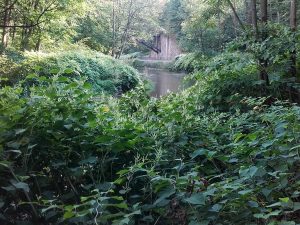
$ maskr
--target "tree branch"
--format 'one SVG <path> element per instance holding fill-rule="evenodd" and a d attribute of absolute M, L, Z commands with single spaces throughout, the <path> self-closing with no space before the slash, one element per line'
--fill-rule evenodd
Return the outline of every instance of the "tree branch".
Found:
<path fill-rule="evenodd" d="M 245 27 L 243 23 L 239 17 L 237 13 L 235 8 L 230 0 L 227 0 L 228 3 L 233 12 L 234 15 L 242 29 L 245 30 Z"/>

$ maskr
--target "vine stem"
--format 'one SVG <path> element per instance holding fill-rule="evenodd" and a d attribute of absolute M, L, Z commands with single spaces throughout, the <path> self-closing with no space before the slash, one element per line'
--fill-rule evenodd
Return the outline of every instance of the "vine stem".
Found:
<path fill-rule="evenodd" d="M 37 220 L 39 217 L 38 213 L 36 209 L 32 203 L 32 201 L 30 197 L 26 191 L 24 189 L 23 192 L 33 211 L 34 215 L 34 216 Z M 21 182 L 20 181 L 15 174 L 11 167 L 9 167 L 9 170 L 12 175 L 17 182 Z"/>
<path fill-rule="evenodd" d="M 159 221 L 161 217 L 160 215 L 159 217 L 156 221 L 154 225 L 158 225 L 157 224 Z"/>
<path fill-rule="evenodd" d="M 98 209 L 101 204 L 100 204 L 98 200 L 97 199 L 97 204 L 98 204 L 95 210 L 96 210 L 96 216 L 95 214 L 94 220 L 95 224 L 98 225 L 97 218 L 100 213 L 99 213 Z"/>

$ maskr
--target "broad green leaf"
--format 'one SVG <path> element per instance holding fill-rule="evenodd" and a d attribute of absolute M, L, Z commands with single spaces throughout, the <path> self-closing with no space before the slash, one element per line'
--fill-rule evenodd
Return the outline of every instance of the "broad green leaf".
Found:
<path fill-rule="evenodd" d="M 64 125 L 64 127 L 68 130 L 69 130 L 74 126 L 71 124 L 67 125 Z"/>
<path fill-rule="evenodd" d="M 131 220 L 127 217 L 118 222 L 118 225 L 128 225 L 130 221 Z"/>
<path fill-rule="evenodd" d="M 128 209 L 128 208 L 127 204 L 123 202 L 123 203 L 116 204 L 112 205 L 117 208 L 124 209 Z"/>
<path fill-rule="evenodd" d="M 209 225 L 210 221 L 206 220 L 201 220 L 203 221 L 192 221 L 187 225 Z"/>
<path fill-rule="evenodd" d="M 288 126 L 288 123 L 284 121 L 282 122 L 281 122 L 278 124 L 277 125 L 275 129 L 275 133 L 277 138 L 283 137 L 286 133 L 286 130 Z"/>
<path fill-rule="evenodd" d="M 92 85 L 89 83 L 85 82 L 83 86 L 84 89 L 88 90 L 92 89 Z"/>
<path fill-rule="evenodd" d="M 273 216 L 277 216 L 281 214 L 282 211 L 280 210 L 276 210 L 274 211 L 273 211 L 267 214 L 256 214 L 252 215 L 256 218 L 261 219 L 268 219 Z"/>
<path fill-rule="evenodd" d="M 252 134 L 248 134 L 247 137 L 249 139 L 252 141 L 256 140 L 258 135 L 255 133 L 250 133 Z"/>
<path fill-rule="evenodd" d="M 207 151 L 206 149 L 201 149 L 203 148 L 199 149 L 192 153 L 190 155 L 191 158 L 194 159 L 199 156 L 201 156 L 206 155 Z"/>
<path fill-rule="evenodd" d="M 247 190 L 243 190 L 238 192 L 238 194 L 242 195 L 246 195 L 253 192 L 253 189 L 249 189 Z"/>
<path fill-rule="evenodd" d="M 64 213 L 63 218 L 65 219 L 69 219 L 75 216 L 75 215 L 72 211 L 68 211 Z"/>
<path fill-rule="evenodd" d="M 300 202 L 294 202 L 293 205 L 293 210 L 296 211 L 300 210 Z"/>
<path fill-rule="evenodd" d="M 257 177 L 261 177 L 265 175 L 266 173 L 265 169 L 264 169 L 260 167 L 259 168 L 255 166 L 252 166 L 252 167 L 244 169 L 240 169 L 239 174 L 240 172 L 240 176 L 247 178 Z"/>
<path fill-rule="evenodd" d="M 175 190 L 173 188 L 169 188 L 167 189 L 166 189 L 163 191 L 159 193 L 159 197 L 153 204 L 153 205 L 158 206 L 162 207 L 160 206 L 163 206 L 160 204 L 166 205 L 164 204 L 168 204 L 168 201 L 164 201 L 175 193 Z"/>
<path fill-rule="evenodd" d="M 58 74 L 60 71 L 60 69 L 56 68 L 52 69 L 49 71 L 51 74 Z"/>
<path fill-rule="evenodd" d="M 15 187 L 11 185 L 12 186 L 2 187 L 1 188 L 9 192 L 14 191 L 17 189 Z"/>
<path fill-rule="evenodd" d="M 16 135 L 18 135 L 23 133 L 28 129 L 16 129 L 15 131 Z"/>
<path fill-rule="evenodd" d="M 242 133 L 239 133 L 235 135 L 234 139 L 234 143 L 236 143 L 242 138 L 246 136 L 246 135 Z"/>
<path fill-rule="evenodd" d="M 248 204 L 251 208 L 258 208 L 259 206 L 259 204 L 257 202 L 253 201 L 248 201 L 247 205 Z"/>
<path fill-rule="evenodd" d="M 186 198 L 184 200 L 185 202 L 195 205 L 205 205 L 205 198 L 203 194 L 201 193 L 195 193 L 190 196 L 192 197 Z"/>
<path fill-rule="evenodd" d="M 288 203 L 290 200 L 290 198 L 288 197 L 284 197 L 286 198 L 279 198 L 280 201 L 284 203 Z"/>
<path fill-rule="evenodd" d="M 295 225 L 297 224 L 293 221 L 281 221 L 277 224 L 280 225 Z"/>
<path fill-rule="evenodd" d="M 64 70 L 64 73 L 67 74 L 71 74 L 75 71 L 73 69 L 69 68 L 68 68 Z"/>
<path fill-rule="evenodd" d="M 59 82 L 64 82 L 62 83 L 67 82 L 70 80 L 66 77 L 62 76 L 61 76 L 56 80 Z"/>
<path fill-rule="evenodd" d="M 216 205 L 213 205 L 211 209 L 208 211 L 216 212 L 220 212 L 221 208 L 222 210 L 222 205 L 218 204 L 214 204 Z"/>
<path fill-rule="evenodd" d="M 16 182 L 18 183 L 13 183 L 13 186 L 18 189 L 22 189 L 23 191 L 28 192 L 30 191 L 30 189 L 28 185 L 29 184 L 27 184 L 23 182 Z"/>
<path fill-rule="evenodd" d="M 26 76 L 26 79 L 30 79 L 37 78 L 39 76 L 36 74 L 30 74 Z"/>
<path fill-rule="evenodd" d="M 282 204 L 281 202 L 278 202 L 274 203 L 265 207 L 270 208 L 276 207 L 274 208 L 276 208 L 283 205 Z"/>

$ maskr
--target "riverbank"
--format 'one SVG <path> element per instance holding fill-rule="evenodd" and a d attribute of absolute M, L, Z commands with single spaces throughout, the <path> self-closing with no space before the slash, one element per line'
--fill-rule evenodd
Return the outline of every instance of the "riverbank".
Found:
<path fill-rule="evenodd" d="M 134 59 L 131 64 L 132 66 L 138 69 L 141 68 L 146 67 L 160 69 L 169 69 L 171 66 L 173 62 L 172 60 L 154 60 L 146 59 L 136 58 L 138 59 Z"/>

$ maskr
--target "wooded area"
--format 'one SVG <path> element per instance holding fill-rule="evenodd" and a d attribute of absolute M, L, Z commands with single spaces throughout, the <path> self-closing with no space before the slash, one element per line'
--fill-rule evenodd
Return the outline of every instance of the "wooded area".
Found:
<path fill-rule="evenodd" d="M 294 225 L 300 224 L 300 132 L 299 17 L 299 0 L 0 0 L 0 225 L 56 224 L 85 225 Z M 185 85 L 156 99 L 151 93 L 155 88 L 152 77 L 143 71 L 153 71 L 169 76 L 185 76 Z M 172 62 L 160 61 L 159 53 L 163 52 Z"/>

